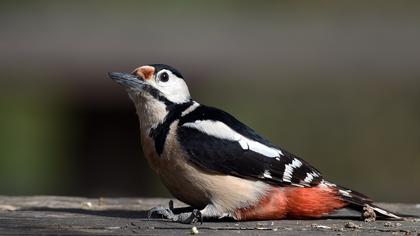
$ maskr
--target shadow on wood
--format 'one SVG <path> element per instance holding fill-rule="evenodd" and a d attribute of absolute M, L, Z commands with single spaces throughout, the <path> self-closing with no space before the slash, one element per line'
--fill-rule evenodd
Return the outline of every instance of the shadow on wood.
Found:
<path fill-rule="evenodd" d="M 0 197 L 0 235 L 8 235 L 86 235 L 148 235 L 152 234 L 177 235 L 184 235 L 190 233 L 192 227 L 196 226 L 199 232 L 211 235 L 230 235 L 234 233 L 241 233 L 241 235 L 264 235 L 282 232 L 291 235 L 334 235 L 346 233 L 369 234 L 378 234 L 383 232 L 405 234 L 419 234 L 420 222 L 416 219 L 411 219 L 404 221 L 386 221 L 366 222 L 360 221 L 360 214 L 349 210 L 339 211 L 335 214 L 326 218 L 313 220 L 288 220 L 266 221 L 254 221 L 244 222 L 222 221 L 204 222 L 203 224 L 187 225 L 169 221 L 159 218 L 147 219 L 148 210 L 158 205 L 167 206 L 169 199 L 105 198 L 94 199 L 71 197 L 37 196 L 33 197 Z M 388 209 L 405 214 L 420 215 L 420 205 L 408 204 L 380 204 Z M 192 210 L 179 201 L 175 201 L 176 213 Z"/>

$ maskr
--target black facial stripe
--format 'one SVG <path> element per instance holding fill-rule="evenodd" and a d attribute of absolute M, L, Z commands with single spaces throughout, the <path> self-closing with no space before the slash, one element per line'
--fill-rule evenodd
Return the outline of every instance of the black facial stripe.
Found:
<path fill-rule="evenodd" d="M 162 154 L 167 136 L 169 132 L 170 126 L 173 122 L 180 118 L 183 111 L 184 111 L 192 105 L 193 105 L 193 101 L 190 101 L 185 103 L 179 104 L 175 104 L 173 103 L 169 106 L 167 106 L 168 113 L 161 124 L 160 122 L 157 127 L 150 130 L 149 137 L 151 137 L 154 141 L 155 145 L 155 149 L 159 156 Z"/>
<path fill-rule="evenodd" d="M 143 90 L 150 94 L 153 97 L 158 100 L 162 102 L 166 105 L 166 110 L 169 110 L 169 106 L 170 107 L 174 106 L 174 103 L 168 100 L 160 91 L 153 87 L 149 85 L 145 84 L 144 86 L 143 84 Z"/>

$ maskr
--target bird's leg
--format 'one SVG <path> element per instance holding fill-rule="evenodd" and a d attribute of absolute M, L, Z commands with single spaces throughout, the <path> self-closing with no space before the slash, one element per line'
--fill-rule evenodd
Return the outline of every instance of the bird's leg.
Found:
<path fill-rule="evenodd" d="M 202 222 L 202 215 L 200 211 L 196 209 L 192 210 L 192 212 L 185 212 L 177 214 L 174 214 L 174 210 L 173 201 L 171 200 L 170 199 L 168 208 L 167 208 L 160 206 L 155 207 L 148 211 L 148 218 L 150 218 L 154 215 L 159 215 L 163 218 L 177 222 L 189 224 L 193 223 L 197 223 L 198 221 Z"/>
<path fill-rule="evenodd" d="M 182 223 L 188 224 L 200 222 L 202 223 L 204 218 L 205 219 L 219 219 L 227 217 L 229 218 L 233 218 L 231 214 L 224 212 L 222 212 L 218 209 L 212 204 L 208 204 L 204 209 L 200 210 L 194 209 L 190 214 L 189 212 L 185 213 L 181 213 L 175 216 L 177 217 L 173 220 Z"/>
<path fill-rule="evenodd" d="M 151 216 L 156 214 L 161 216 L 166 219 L 173 220 L 171 221 L 187 224 L 191 224 L 199 222 L 203 223 L 203 219 L 220 219 L 226 217 L 233 217 L 228 213 L 221 212 L 212 204 L 208 204 L 203 210 L 194 209 L 190 212 L 184 212 L 177 214 L 172 213 L 174 209 L 173 205 L 173 201 L 169 201 L 169 208 L 160 207 L 162 206 L 152 208 L 149 212 L 148 216 L 151 218 Z"/>
<path fill-rule="evenodd" d="M 199 222 L 203 223 L 203 216 L 200 210 L 195 209 L 191 212 L 187 212 L 181 213 L 175 216 L 172 220 L 178 222 L 186 224 L 191 224 Z"/>

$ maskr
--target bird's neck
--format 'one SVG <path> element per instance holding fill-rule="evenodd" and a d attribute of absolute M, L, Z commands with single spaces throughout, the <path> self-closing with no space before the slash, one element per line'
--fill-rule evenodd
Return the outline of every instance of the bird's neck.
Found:
<path fill-rule="evenodd" d="M 135 105 L 137 114 L 139 119 L 140 127 L 142 134 L 148 134 L 151 128 L 155 127 L 165 119 L 165 117 L 168 113 L 167 109 L 165 104 L 160 101 L 155 99 L 149 95 L 139 95 L 135 96 L 130 96 Z"/>
<path fill-rule="evenodd" d="M 181 116 L 182 112 L 186 110 L 194 104 L 198 104 L 196 102 L 190 101 L 184 103 L 176 104 L 175 103 L 169 104 L 156 99 L 152 96 L 145 94 L 147 95 L 140 95 L 133 97 L 131 97 L 135 105 L 140 124 L 140 129 L 143 134 L 149 134 L 151 130 L 156 128 L 166 122 L 170 122 L 171 123 L 180 117 L 177 116 Z"/>

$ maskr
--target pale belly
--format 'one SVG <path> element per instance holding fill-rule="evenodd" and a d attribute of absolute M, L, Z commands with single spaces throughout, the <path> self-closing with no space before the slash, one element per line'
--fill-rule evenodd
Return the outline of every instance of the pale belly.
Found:
<path fill-rule="evenodd" d="M 166 139 L 164 151 L 161 156 L 158 156 L 153 145 L 153 141 L 150 137 L 142 135 L 142 145 L 145 156 L 151 167 L 158 175 L 161 179 L 163 183 L 176 198 L 196 208 L 202 208 L 209 204 L 215 206 L 219 211 L 226 212 L 232 212 L 239 208 L 246 207 L 253 204 L 266 194 L 270 187 L 269 185 L 259 181 L 248 180 L 233 176 L 214 173 L 200 169 L 192 165 L 186 161 L 185 153 L 180 147 L 177 141 L 174 130 L 177 122 L 173 123 Z"/>
<path fill-rule="evenodd" d="M 188 165 L 182 155 L 182 153 L 173 146 L 165 148 L 165 152 L 160 156 L 156 154 L 152 140 L 148 137 L 142 140 L 142 144 L 145 157 L 148 161 L 151 167 L 160 178 L 162 182 L 172 195 L 183 202 L 196 208 L 202 208 L 209 204 L 211 196 L 210 195 L 203 184 L 201 179 L 197 179 L 198 171 L 193 167 Z"/>

